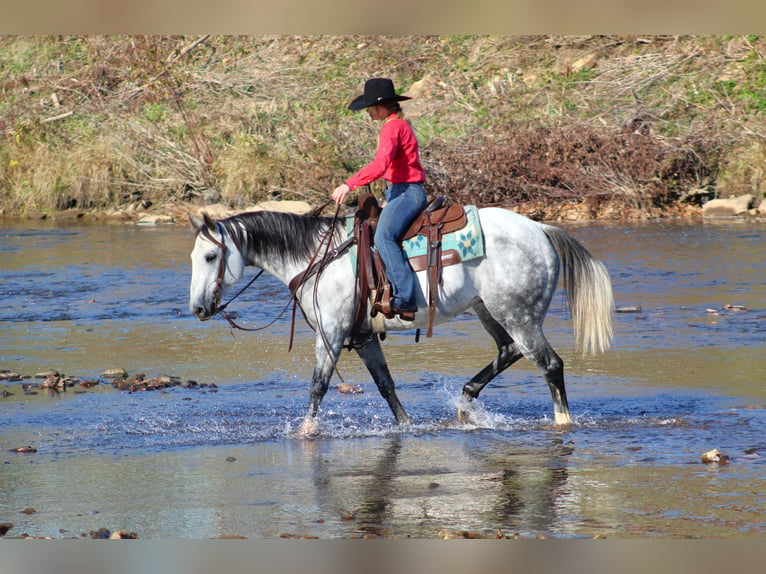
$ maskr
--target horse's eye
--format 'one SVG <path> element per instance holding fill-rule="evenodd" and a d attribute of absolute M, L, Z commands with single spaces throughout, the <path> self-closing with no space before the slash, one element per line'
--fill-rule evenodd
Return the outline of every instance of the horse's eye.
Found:
<path fill-rule="evenodd" d="M 205 255 L 205 258 L 208 263 L 212 263 L 217 258 L 217 254 L 216 252 L 212 252 Z"/>

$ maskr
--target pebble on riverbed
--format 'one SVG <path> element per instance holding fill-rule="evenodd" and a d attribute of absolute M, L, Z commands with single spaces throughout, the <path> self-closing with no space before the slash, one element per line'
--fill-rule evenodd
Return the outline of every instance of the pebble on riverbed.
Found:
<path fill-rule="evenodd" d="M 83 533 L 83 537 L 87 537 L 93 539 L 137 539 L 136 533 L 123 530 L 118 530 L 113 532 L 106 528 L 99 528 L 98 530 L 92 531 L 87 535 Z"/>
<path fill-rule="evenodd" d="M 171 387 L 180 387 L 186 389 L 206 389 L 212 392 L 217 392 L 217 385 L 214 383 L 198 383 L 192 380 L 183 380 L 178 376 L 162 375 L 146 379 L 144 375 L 136 375 L 134 378 L 116 379 L 112 381 L 112 386 L 120 390 L 126 390 L 130 392 L 162 390 Z"/>
<path fill-rule="evenodd" d="M 121 368 L 114 369 L 109 369 L 101 373 L 101 377 L 105 378 L 114 379 L 124 379 L 128 377 L 128 373 L 125 369 Z"/>
<path fill-rule="evenodd" d="M 706 452 L 701 455 L 701 462 L 708 464 L 712 463 L 721 464 L 726 464 L 730 462 L 730 457 L 718 449 L 713 449 Z"/>
<path fill-rule="evenodd" d="M 22 383 L 22 389 L 25 395 L 34 395 L 39 394 L 33 389 L 45 389 L 51 396 L 65 391 L 69 388 L 77 386 L 86 389 L 97 386 L 107 381 L 114 388 L 131 392 L 160 390 L 172 387 L 180 387 L 186 389 L 198 389 L 213 393 L 217 392 L 217 385 L 213 383 L 199 383 L 193 380 L 184 380 L 180 377 L 165 374 L 147 378 L 142 372 L 131 376 L 126 370 L 121 368 L 104 370 L 98 379 L 80 379 L 75 377 L 67 376 L 55 369 L 51 369 L 36 373 L 33 378 L 44 379 L 40 382 L 28 382 Z M 0 370 L 0 381 L 14 382 L 33 377 L 23 377 L 17 373 L 6 370 Z M 14 393 L 4 390 L 2 394 L 3 398 L 12 397 Z M 76 395 L 85 391 L 76 391 Z"/>
<path fill-rule="evenodd" d="M 31 446 L 24 446 L 15 448 L 9 450 L 9 452 L 20 453 L 36 453 L 37 449 Z"/>

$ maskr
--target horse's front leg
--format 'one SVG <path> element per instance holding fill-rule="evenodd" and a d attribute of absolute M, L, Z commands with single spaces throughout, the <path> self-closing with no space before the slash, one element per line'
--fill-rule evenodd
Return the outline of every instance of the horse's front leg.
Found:
<path fill-rule="evenodd" d="M 316 364 L 312 378 L 308 411 L 302 423 L 295 434 L 299 437 L 309 437 L 317 435 L 319 431 L 319 412 L 322 401 L 329 387 L 329 383 L 333 370 L 332 362 L 328 360 Z"/>
<path fill-rule="evenodd" d="M 310 391 L 309 407 L 305 418 L 295 434 L 300 437 L 310 437 L 319 433 L 319 414 L 322 401 L 329 387 L 329 383 L 335 368 L 342 346 L 342 339 L 328 340 L 322 338 L 318 333 L 316 341 L 316 361 Z"/>
<path fill-rule="evenodd" d="M 366 366 L 377 386 L 382 396 L 387 402 L 393 413 L 398 424 L 410 424 L 411 420 L 398 398 L 395 389 L 395 384 L 392 378 L 385 359 L 377 333 L 360 347 L 356 349 Z"/>

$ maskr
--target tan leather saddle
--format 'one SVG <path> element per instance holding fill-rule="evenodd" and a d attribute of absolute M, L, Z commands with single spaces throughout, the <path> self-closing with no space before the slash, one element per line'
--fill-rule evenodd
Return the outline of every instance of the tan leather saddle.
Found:
<path fill-rule="evenodd" d="M 388 318 L 394 317 L 391 307 L 391 286 L 386 277 L 384 266 L 376 250 L 372 249 L 375 230 L 381 209 L 375 197 L 370 193 L 360 194 L 354 222 L 354 234 L 357 245 L 357 277 L 361 294 L 359 307 L 357 311 L 354 330 L 358 331 L 368 311 L 373 320 L 373 332 L 384 332 L 383 322 L 378 317 L 379 313 Z M 463 206 L 455 204 L 448 204 L 446 198 L 440 197 L 432 201 L 412 223 L 401 239 L 405 240 L 422 234 L 427 240 L 427 254 L 410 258 L 409 262 L 414 272 L 428 269 L 428 296 L 429 318 L 426 336 L 431 337 L 436 307 L 437 293 L 443 267 L 458 263 L 462 260 L 455 250 L 442 250 L 441 239 L 443 235 L 463 228 L 467 223 L 467 217 Z"/>

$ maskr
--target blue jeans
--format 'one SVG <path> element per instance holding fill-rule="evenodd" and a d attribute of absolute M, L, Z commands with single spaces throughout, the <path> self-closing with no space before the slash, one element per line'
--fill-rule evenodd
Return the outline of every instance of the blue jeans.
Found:
<path fill-rule="evenodd" d="M 391 184 L 385 191 L 387 203 L 380 214 L 374 239 L 375 245 L 386 268 L 386 275 L 392 286 L 392 306 L 408 311 L 417 311 L 417 283 L 415 274 L 410 267 L 399 241 L 417 215 L 427 206 L 427 199 L 423 186 L 419 183 Z"/>

